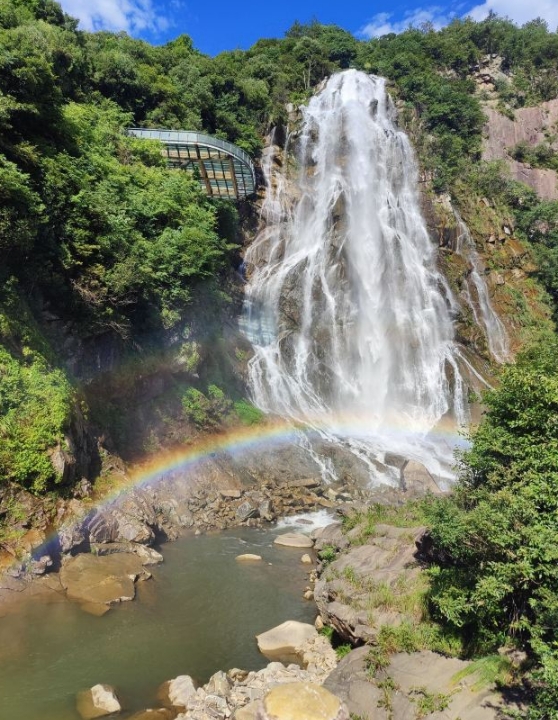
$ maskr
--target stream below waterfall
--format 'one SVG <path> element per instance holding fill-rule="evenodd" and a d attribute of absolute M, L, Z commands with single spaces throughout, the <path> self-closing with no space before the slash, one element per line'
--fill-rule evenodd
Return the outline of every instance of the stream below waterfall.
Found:
<path fill-rule="evenodd" d="M 103 617 L 92 616 L 61 596 L 60 601 L 47 604 L 38 600 L 24 601 L 17 610 L 0 619 L 0 720 L 80 720 L 75 708 L 76 693 L 100 682 L 114 685 L 126 712 L 118 716 L 124 718 L 135 711 L 157 706 L 156 691 L 160 683 L 182 674 L 189 674 L 200 682 L 206 682 L 213 673 L 235 667 L 252 670 L 264 667 L 268 663 L 258 651 L 254 636 L 289 619 L 313 623 L 316 605 L 301 598 L 310 567 L 301 563 L 302 550 L 272 545 L 279 527 L 260 529 L 239 528 L 226 532 L 184 538 L 164 546 L 164 564 L 150 569 L 154 579 L 138 583 L 136 601 L 119 604 Z M 255 563 L 236 563 L 235 556 L 245 553 L 260 554 L 264 561 Z"/>

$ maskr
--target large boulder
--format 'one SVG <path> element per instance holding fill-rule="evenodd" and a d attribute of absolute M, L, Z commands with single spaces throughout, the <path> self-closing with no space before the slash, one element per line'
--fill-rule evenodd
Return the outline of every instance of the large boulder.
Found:
<path fill-rule="evenodd" d="M 256 713 L 256 720 L 349 720 L 349 714 L 345 705 L 334 695 L 323 687 L 312 683 L 291 683 L 278 686 L 269 691 L 262 701 Z"/>
<path fill-rule="evenodd" d="M 288 621 L 261 634 L 256 636 L 259 651 L 268 659 L 280 662 L 302 664 L 301 647 L 309 640 L 317 637 L 317 632 L 314 626 L 296 621 Z"/>
<path fill-rule="evenodd" d="M 312 548 L 314 544 L 313 540 L 309 537 L 305 535 L 297 533 L 286 533 L 276 537 L 273 544 L 296 548 Z"/>
<path fill-rule="evenodd" d="M 133 600 L 135 596 L 135 580 L 149 577 L 142 565 L 141 559 L 135 554 L 120 553 L 101 557 L 89 554 L 83 554 L 70 558 L 65 562 L 60 571 L 60 581 L 65 590 L 68 597 L 91 607 L 98 606 L 105 606 L 118 602 Z"/>
<path fill-rule="evenodd" d="M 157 695 L 164 705 L 172 707 L 185 708 L 192 697 L 196 695 L 196 687 L 192 678 L 188 675 L 181 675 L 165 683 L 160 687 Z"/>
<path fill-rule="evenodd" d="M 115 692 L 111 686 L 103 684 L 97 684 L 91 688 L 78 693 L 76 706 L 79 714 L 83 720 L 92 720 L 118 712 L 122 709 Z"/>
<path fill-rule="evenodd" d="M 427 493 L 440 494 L 441 490 L 439 485 L 433 475 L 429 472 L 425 466 L 418 462 L 413 460 L 408 460 L 404 465 L 401 471 L 401 485 L 403 490 L 408 493 L 419 496 L 423 496 Z"/>

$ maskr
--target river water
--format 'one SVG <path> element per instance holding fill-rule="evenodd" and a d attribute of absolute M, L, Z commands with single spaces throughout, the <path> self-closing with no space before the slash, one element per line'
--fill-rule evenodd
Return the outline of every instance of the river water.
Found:
<path fill-rule="evenodd" d="M 138 584 L 137 601 L 118 605 L 103 617 L 93 617 L 66 600 L 50 604 L 34 601 L 25 602 L 17 612 L 0 619 L 0 720 L 79 720 L 74 706 L 76 693 L 97 683 L 114 685 L 127 713 L 156 706 L 156 691 L 159 684 L 180 674 L 189 674 L 203 683 L 216 671 L 237 667 L 249 670 L 263 668 L 267 662 L 258 652 L 254 636 L 289 619 L 314 622 L 315 605 L 302 599 L 309 567 L 299 562 L 304 550 L 277 547 L 272 544 L 279 528 L 264 529 L 241 529 L 212 535 L 184 538 L 164 546 L 165 563 L 152 569 L 154 579 Z M 263 556 L 263 563 L 237 563 L 234 557 L 245 552 Z"/>

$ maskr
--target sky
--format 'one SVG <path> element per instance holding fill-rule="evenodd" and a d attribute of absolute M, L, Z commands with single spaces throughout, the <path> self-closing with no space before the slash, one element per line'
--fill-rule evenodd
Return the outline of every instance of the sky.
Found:
<path fill-rule="evenodd" d="M 161 44 L 183 33 L 190 35 L 196 48 L 205 53 L 214 55 L 225 50 L 246 49 L 259 39 L 266 37 L 282 37 L 295 20 L 307 22 L 315 18 L 325 24 L 336 24 L 363 39 L 393 32 L 401 32 L 410 25 L 418 25 L 427 21 L 439 28 L 450 22 L 452 18 L 470 16 L 477 20 L 484 19 L 490 10 L 509 18 L 520 25 L 537 17 L 545 19 L 553 32 L 558 28 L 558 0 L 458 0 L 452 3 L 388 0 L 284 0 L 266 3 L 252 0 L 59 0 L 65 11 L 79 19 L 81 29 L 123 31 L 156 44 Z"/>

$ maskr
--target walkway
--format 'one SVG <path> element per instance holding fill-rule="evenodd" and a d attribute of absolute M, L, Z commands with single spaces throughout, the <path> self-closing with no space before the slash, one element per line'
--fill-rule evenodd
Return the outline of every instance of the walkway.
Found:
<path fill-rule="evenodd" d="M 191 170 L 196 173 L 209 196 L 241 200 L 254 194 L 256 189 L 256 179 L 254 166 L 250 157 L 245 151 L 229 142 L 197 132 L 156 129 L 130 128 L 127 133 L 139 138 L 157 140 L 164 144 L 164 152 L 169 167 Z"/>

